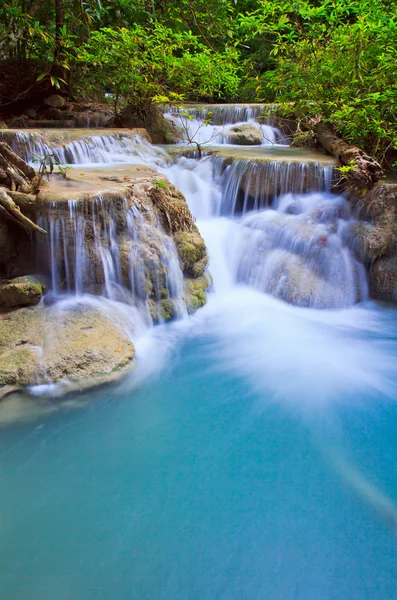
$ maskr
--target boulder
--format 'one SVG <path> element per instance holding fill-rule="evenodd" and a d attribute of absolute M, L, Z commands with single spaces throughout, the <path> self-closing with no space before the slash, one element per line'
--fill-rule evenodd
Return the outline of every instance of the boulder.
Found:
<path fill-rule="evenodd" d="M 371 296 L 375 299 L 386 302 L 393 303 L 397 303 L 397 256 L 393 256 L 391 257 L 384 257 L 380 258 L 373 263 L 370 269 L 369 276 L 369 284 Z"/>
<path fill-rule="evenodd" d="M 59 109 L 66 108 L 67 104 L 67 100 L 63 97 L 58 94 L 54 94 L 44 100 L 44 104 L 52 108 L 56 108 Z"/>
<path fill-rule="evenodd" d="M 0 316 L 0 381 L 2 385 L 13 385 L 24 386 L 65 381 L 78 381 L 95 377 L 105 377 L 126 367 L 132 366 L 135 352 L 133 345 L 125 333 L 127 326 L 120 317 L 119 323 L 111 319 L 98 309 L 85 305 L 76 305 L 70 310 L 62 310 L 58 306 L 26 308 Z"/>
<path fill-rule="evenodd" d="M 5 310 L 10 310 L 19 307 L 34 305 L 39 303 L 43 294 L 44 286 L 38 278 L 31 276 L 27 276 L 14 279 L 0 286 L 0 309 Z"/>
<path fill-rule="evenodd" d="M 25 112 L 25 113 L 28 117 L 32 119 L 36 119 L 37 115 L 37 114 L 36 110 L 32 109 L 27 109 Z"/>
<path fill-rule="evenodd" d="M 229 143 L 239 145 L 261 145 L 263 140 L 263 134 L 261 129 L 250 124 L 245 124 L 241 125 L 237 125 L 225 131 L 225 136 L 227 136 Z"/>
<path fill-rule="evenodd" d="M 47 117 L 52 120 L 58 121 L 71 120 L 75 118 L 75 114 L 71 111 L 66 110 L 62 110 L 58 108 L 49 108 L 47 112 Z"/>

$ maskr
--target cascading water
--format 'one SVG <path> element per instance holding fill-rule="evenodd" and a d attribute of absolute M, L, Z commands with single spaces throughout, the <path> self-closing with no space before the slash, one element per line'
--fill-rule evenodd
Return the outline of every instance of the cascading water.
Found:
<path fill-rule="evenodd" d="M 365 270 L 355 257 L 349 235 L 350 213 L 347 202 L 341 197 L 329 193 L 333 167 L 323 167 L 317 163 L 236 161 L 222 172 L 223 158 L 206 157 L 200 160 L 181 158 L 178 164 L 164 171 L 170 179 L 185 195 L 193 212 L 197 218 L 210 253 L 210 269 L 215 261 L 215 271 L 226 285 L 243 283 L 298 306 L 322 308 L 338 308 L 350 306 L 368 297 Z M 212 272 L 215 289 L 220 289 L 219 280 Z M 227 278 L 224 274 L 225 267 L 230 272 Z"/>
<path fill-rule="evenodd" d="M 29 163 L 33 163 L 47 156 L 53 156 L 60 164 L 71 165 L 94 165 L 114 163 L 145 164 L 159 165 L 163 164 L 166 156 L 162 150 L 153 146 L 139 134 L 128 134 L 121 132 L 113 132 L 101 134 L 84 135 L 75 140 L 69 140 L 68 134 L 63 142 L 55 140 L 49 142 L 46 135 L 36 132 L 20 131 L 10 136 L 6 131 L 3 135 L 13 150 Z"/>
<path fill-rule="evenodd" d="M 265 111 L 262 106 L 216 106 L 211 109 L 205 108 L 189 109 L 171 108 L 164 116 L 170 121 L 175 132 L 185 141 L 192 141 L 205 146 L 219 144 L 232 144 L 232 139 L 229 131 L 232 126 L 250 125 L 261 133 L 263 146 L 272 146 L 278 144 L 286 144 L 284 137 L 279 129 L 269 123 L 269 111 Z"/>
<path fill-rule="evenodd" d="M 148 320 L 162 321 L 162 301 L 172 302 L 172 316 L 180 317 L 187 313 L 183 298 L 183 279 L 174 242 L 163 230 L 156 216 L 148 208 L 145 215 L 133 204 L 121 196 L 100 196 L 83 201 L 53 202 L 43 213 L 40 222 L 49 232 L 48 246 L 44 241 L 38 252 L 42 258 L 49 257 L 51 277 L 51 291 L 55 298 L 63 293 L 75 295 L 77 299 L 84 293 L 98 293 L 112 300 L 121 301 L 139 308 Z"/>
<path fill-rule="evenodd" d="M 122 382 L 59 401 L 56 397 L 3 400 L 0 404 L 0 423 L 10 423 L 0 436 L 1 476 L 0 555 L 1 595 L 8 600 L 130 599 L 249 600 L 395 600 L 396 594 L 397 453 L 396 320 L 395 310 L 370 303 L 352 304 L 366 298 L 365 276 L 348 234 L 353 221 L 346 199 L 330 193 L 331 169 L 305 162 L 273 165 L 241 160 L 230 165 L 209 155 L 202 159 L 183 159 L 157 167 L 185 194 L 209 250 L 213 291 L 206 306 L 190 318 L 147 330 L 139 339 L 132 329 L 137 359 L 136 372 Z M 98 197 L 91 201 L 61 202 L 48 206 L 42 218 L 50 236 L 49 253 L 54 293 L 69 292 L 61 306 L 73 311 L 82 293 L 97 284 L 99 293 L 131 303 L 123 306 L 129 315 L 135 306 L 161 306 L 162 295 L 178 298 L 182 277 L 171 242 L 143 206 L 131 205 L 126 197 Z M 113 313 L 114 301 L 90 296 L 92 304 Z M 23 349 L 28 335 L 19 337 Z M 141 161 L 151 165 L 151 155 Z"/>

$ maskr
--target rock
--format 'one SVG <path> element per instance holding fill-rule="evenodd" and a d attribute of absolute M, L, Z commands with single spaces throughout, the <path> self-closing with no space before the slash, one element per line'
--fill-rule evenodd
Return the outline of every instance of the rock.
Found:
<path fill-rule="evenodd" d="M 128 366 L 132 366 L 135 352 L 133 345 L 124 332 L 127 325 L 121 321 L 117 324 L 99 310 L 82 304 L 76 306 L 69 312 L 56 307 L 38 307 L 20 310 L 0 316 L 0 381 L 2 385 L 15 385 L 24 386 L 64 381 L 79 381 L 88 378 L 106 376 Z"/>
<path fill-rule="evenodd" d="M 263 140 L 263 134 L 261 129 L 252 125 L 248 124 L 243 124 L 232 127 L 224 132 L 226 137 L 227 135 L 229 143 L 239 145 L 261 145 Z"/>
<path fill-rule="evenodd" d="M 157 144 L 163 144 L 174 143 L 179 140 L 176 131 L 174 131 L 170 123 L 165 118 L 162 112 L 155 107 L 153 107 L 145 117 L 132 113 L 130 107 L 127 106 L 119 117 L 120 124 L 122 127 L 145 128 L 149 133 L 152 143 Z"/>
<path fill-rule="evenodd" d="M 73 120 L 75 118 L 75 114 L 73 112 L 65 110 L 61 110 L 57 108 L 49 108 L 47 112 L 47 114 L 48 118 L 57 121 Z"/>
<path fill-rule="evenodd" d="M 4 121 L 0 120 L 0 130 L 3 129 L 8 129 L 8 126 Z"/>
<path fill-rule="evenodd" d="M 54 94 L 44 100 L 44 104 L 51 107 L 51 108 L 55 108 L 59 109 L 64 108 L 67 106 L 67 100 L 63 97 L 58 94 Z"/>
<path fill-rule="evenodd" d="M 182 270 L 186 274 L 194 277 L 198 277 L 203 274 L 208 262 L 208 260 L 205 243 L 201 236 L 197 230 L 191 231 L 179 231 L 174 234 L 174 238 Z"/>
<path fill-rule="evenodd" d="M 294 136 L 291 143 L 291 147 L 298 148 L 304 148 L 312 150 L 318 150 L 319 146 L 317 138 L 315 134 L 311 131 L 305 131 L 303 132 L 295 132 Z"/>
<path fill-rule="evenodd" d="M 207 297 L 206 292 L 210 284 L 210 280 L 209 275 L 205 274 L 198 278 L 185 278 L 184 285 L 185 296 L 185 300 L 187 308 L 189 314 L 191 314 L 206 304 Z"/>
<path fill-rule="evenodd" d="M 397 303 L 397 256 L 393 256 L 391 257 L 384 257 L 380 258 L 374 262 L 370 269 L 369 276 L 370 293 L 373 298 L 384 302 Z"/>
<path fill-rule="evenodd" d="M 37 115 L 37 114 L 36 110 L 32 109 L 27 109 L 25 112 L 25 113 L 28 117 L 32 119 L 36 119 Z"/>
<path fill-rule="evenodd" d="M 14 308 L 38 304 L 40 301 L 43 294 L 43 285 L 39 280 L 32 276 L 27 276 L 14 279 L 0 287 L 0 309 L 6 310 L 10 310 Z"/>

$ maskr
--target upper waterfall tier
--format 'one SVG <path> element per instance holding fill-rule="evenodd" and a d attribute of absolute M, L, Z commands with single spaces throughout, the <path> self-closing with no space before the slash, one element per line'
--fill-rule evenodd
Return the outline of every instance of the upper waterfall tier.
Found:
<path fill-rule="evenodd" d="M 259 145 L 268 146 L 287 143 L 281 131 L 271 122 L 270 111 L 271 105 L 251 104 L 253 105 L 199 105 L 195 106 L 187 105 L 181 108 L 177 107 L 169 107 L 164 114 L 172 126 L 175 136 L 181 140 L 202 145 L 220 144 L 239 145 Z"/>
<path fill-rule="evenodd" d="M 43 130 L 34 131 L 6 130 L 0 132 L 0 139 L 4 139 L 16 153 L 29 163 L 38 163 L 47 156 L 55 158 L 60 164 L 78 164 L 83 165 L 116 163 L 144 164 L 162 165 L 167 156 L 163 150 L 149 143 L 147 133 L 144 129 L 129 130 L 125 129 L 117 129 L 89 130 L 85 129 Z"/>

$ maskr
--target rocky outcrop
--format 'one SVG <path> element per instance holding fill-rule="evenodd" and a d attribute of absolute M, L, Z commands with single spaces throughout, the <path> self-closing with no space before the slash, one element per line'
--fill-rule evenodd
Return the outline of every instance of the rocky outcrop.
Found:
<path fill-rule="evenodd" d="M 373 297 L 380 300 L 391 303 L 397 303 L 397 255 L 389 257 L 382 257 L 375 261 L 371 267 L 370 272 L 370 292 Z"/>
<path fill-rule="evenodd" d="M 166 120 L 162 112 L 154 106 L 147 112 L 143 114 L 134 113 L 131 108 L 132 107 L 127 106 L 118 117 L 119 123 L 122 127 L 135 128 L 143 128 L 148 131 L 153 143 L 158 144 L 169 144 L 176 143 L 178 141 L 178 134 L 176 129 L 170 122 Z"/>
<path fill-rule="evenodd" d="M 397 184 L 390 182 L 378 182 L 369 192 L 364 189 L 350 187 L 348 191 L 349 198 L 365 222 L 358 222 L 352 232 L 354 246 L 363 259 L 367 261 L 369 268 L 369 282 L 371 296 L 375 299 L 387 302 L 397 302 Z"/>
<path fill-rule="evenodd" d="M 263 133 L 260 128 L 250 124 L 245 124 L 241 125 L 237 125 L 225 130 L 225 136 L 228 142 L 229 143 L 239 145 L 261 145 L 263 141 Z"/>
<path fill-rule="evenodd" d="M 74 381 L 108 376 L 113 373 L 132 366 L 135 352 L 133 345 L 124 332 L 127 326 L 121 320 L 117 323 L 97 309 L 81 304 L 70 311 L 57 307 L 47 307 L 25 308 L 0 316 L 0 386 L 9 385 L 28 386 L 53 382 Z"/>
<path fill-rule="evenodd" d="M 68 103 L 66 99 L 58 94 L 54 94 L 44 99 L 43 103 L 48 106 L 52 108 L 59 109 L 66 108 Z"/>
<path fill-rule="evenodd" d="M 199 233 L 183 195 L 163 177 L 148 168 L 131 166 L 113 170 L 113 177 L 103 176 L 101 171 L 79 172 L 79 177 L 83 176 L 87 190 L 81 193 L 71 191 L 75 180 L 71 174 L 67 190 L 48 190 L 40 193 L 41 217 L 40 221 L 51 233 L 41 242 L 40 253 L 43 259 L 36 268 L 41 272 L 50 273 L 55 279 L 52 285 L 56 291 L 77 290 L 97 294 L 114 294 L 115 298 L 130 303 L 142 303 L 147 306 L 154 321 L 169 320 L 205 303 L 205 292 L 208 282 L 204 273 L 208 260 L 204 242 Z M 183 279 L 200 280 L 194 287 L 183 285 Z M 76 201 L 70 201 L 75 193 Z"/>

